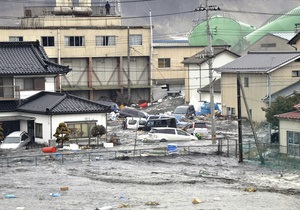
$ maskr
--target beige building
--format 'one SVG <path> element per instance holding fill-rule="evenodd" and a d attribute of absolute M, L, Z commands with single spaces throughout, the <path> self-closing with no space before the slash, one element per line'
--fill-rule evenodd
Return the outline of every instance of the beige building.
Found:
<path fill-rule="evenodd" d="M 257 122 L 261 122 L 266 120 L 265 113 L 261 108 L 268 108 L 270 101 L 265 101 L 264 99 L 276 92 L 298 81 L 300 77 L 300 64 L 299 60 L 300 56 L 300 52 L 292 51 L 294 52 L 253 52 L 239 58 L 215 70 L 221 73 L 222 110 L 223 115 L 237 115 L 237 73 L 240 73 L 241 85 L 244 91 L 245 95 L 242 95 L 241 102 L 242 100 L 242 117 L 248 118 L 247 113 L 243 99 L 245 98 L 249 107 L 249 111 L 253 120 Z"/>
<path fill-rule="evenodd" d="M 119 102 L 128 102 L 129 97 L 133 103 L 143 99 L 150 99 L 151 86 L 150 73 L 151 35 L 149 26 L 122 26 L 120 13 L 118 7 L 118 1 L 110 1 L 111 7 L 110 14 L 106 14 L 104 5 L 106 1 L 100 1 L 99 6 L 91 6 L 90 0 L 81 0 L 77 6 L 66 0 L 58 0 L 55 7 L 24 7 L 24 15 L 21 19 L 21 25 L 16 27 L 0 27 L 1 36 L 0 41 L 34 41 L 39 40 L 51 60 L 60 64 L 69 66 L 73 70 L 66 75 L 62 75 L 56 83 L 57 91 L 67 92 L 96 101 L 102 97 L 108 97 Z"/>
<path fill-rule="evenodd" d="M 204 46 L 189 46 L 188 41 L 182 40 L 156 40 L 153 44 L 152 72 L 153 86 L 154 93 L 153 98 L 158 99 L 166 95 L 166 91 L 162 91 L 160 87 L 164 86 L 170 95 L 174 93 L 179 93 L 185 97 L 186 104 L 190 102 L 189 89 L 189 82 L 188 65 L 181 63 L 186 59 L 204 49 Z"/>

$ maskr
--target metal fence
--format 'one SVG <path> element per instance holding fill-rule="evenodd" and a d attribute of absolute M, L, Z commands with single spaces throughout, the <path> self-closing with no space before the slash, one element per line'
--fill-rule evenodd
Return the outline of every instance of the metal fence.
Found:
<path fill-rule="evenodd" d="M 102 148 L 90 150 L 61 151 L 59 150 L 55 153 L 46 153 L 29 155 L 15 156 L 8 155 L 0 158 L 0 167 L 27 166 L 33 166 L 42 164 L 46 162 L 55 162 L 59 164 L 78 163 L 106 160 L 125 159 L 138 157 L 163 156 L 178 154 L 179 155 L 190 155 L 201 154 L 218 155 L 237 158 L 239 154 L 239 145 L 236 140 L 230 139 L 220 139 L 214 142 L 210 140 L 200 140 L 198 145 L 191 145 L 187 146 L 183 145 L 177 145 L 170 149 L 169 146 L 174 144 L 151 146 L 144 148 L 137 148 L 134 146 L 127 146 L 127 149 L 118 149 L 122 147 Z M 268 167 L 287 169 L 300 169 L 300 157 L 295 155 L 289 155 L 284 153 L 288 148 L 274 144 L 260 144 L 260 149 L 264 162 L 263 166 Z M 242 147 L 243 160 L 256 164 L 260 164 L 260 158 L 258 150 L 254 142 L 243 142 Z"/>

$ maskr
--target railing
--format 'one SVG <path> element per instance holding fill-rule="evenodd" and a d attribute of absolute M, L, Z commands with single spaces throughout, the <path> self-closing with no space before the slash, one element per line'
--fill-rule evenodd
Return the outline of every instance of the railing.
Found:
<path fill-rule="evenodd" d="M 28 7 L 24 7 L 24 17 L 27 18 L 34 17 L 55 16 L 82 16 L 86 17 L 90 16 L 95 17 L 107 16 L 105 6 L 101 6 L 81 7 L 68 7 L 48 6 L 32 6 Z M 110 11 L 110 15 L 108 16 L 115 16 L 120 14 L 116 6 L 111 6 Z"/>

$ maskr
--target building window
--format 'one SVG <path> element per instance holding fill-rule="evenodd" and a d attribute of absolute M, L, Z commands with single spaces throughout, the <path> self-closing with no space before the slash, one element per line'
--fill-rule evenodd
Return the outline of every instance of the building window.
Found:
<path fill-rule="evenodd" d="M 69 128 L 71 132 L 69 136 L 71 137 L 69 138 L 85 138 L 89 137 L 89 131 L 90 131 L 92 127 L 96 125 L 96 122 L 94 121 L 85 121 L 83 122 L 65 122 L 67 123 L 67 127 Z"/>
<path fill-rule="evenodd" d="M 171 66 L 171 59 L 169 58 L 159 58 L 158 61 L 158 67 L 161 68 L 170 68 Z"/>
<path fill-rule="evenodd" d="M 116 44 L 116 36 L 96 36 L 96 46 L 115 46 Z"/>
<path fill-rule="evenodd" d="M 261 44 L 261 48 L 275 48 L 276 47 L 276 43 L 268 43 L 264 44 Z"/>
<path fill-rule="evenodd" d="M 287 133 L 288 153 L 290 155 L 296 156 L 300 156 L 300 132 L 292 132 L 288 131 Z"/>
<path fill-rule="evenodd" d="M 39 138 L 43 138 L 43 125 L 40 123 L 35 123 L 35 137 Z"/>
<path fill-rule="evenodd" d="M 85 37 L 83 36 L 66 36 L 65 39 L 65 46 L 84 46 L 85 44 Z"/>
<path fill-rule="evenodd" d="M 135 45 L 142 45 L 142 35 L 129 35 L 129 44 L 130 46 Z"/>
<path fill-rule="evenodd" d="M 10 42 L 19 42 L 23 41 L 23 37 L 19 36 L 10 36 L 9 39 Z"/>
<path fill-rule="evenodd" d="M 250 78 L 246 77 L 244 79 L 244 87 L 249 87 L 249 79 Z"/>
<path fill-rule="evenodd" d="M 42 46 L 48 47 L 49 46 L 55 46 L 54 41 L 54 37 L 52 36 L 43 36 L 45 37 L 41 37 L 42 41 Z"/>
<path fill-rule="evenodd" d="M 297 71 L 292 71 L 292 77 L 300 77 L 300 71 L 299 70 Z"/>
<path fill-rule="evenodd" d="M 45 78 L 41 77 L 37 77 L 39 78 L 18 78 L 15 80 L 16 84 L 19 88 L 19 90 L 45 90 Z"/>

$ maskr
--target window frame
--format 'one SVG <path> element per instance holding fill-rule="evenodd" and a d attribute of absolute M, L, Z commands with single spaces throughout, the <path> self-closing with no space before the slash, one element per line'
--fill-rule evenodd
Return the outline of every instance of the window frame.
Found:
<path fill-rule="evenodd" d="M 15 79 L 15 85 L 18 86 L 20 91 L 32 91 L 41 90 L 45 90 L 45 78 L 43 77 L 25 77 L 19 78 L 19 77 Z"/>
<path fill-rule="evenodd" d="M 295 70 L 297 71 L 292 71 L 292 77 L 300 77 L 300 70 Z"/>
<path fill-rule="evenodd" d="M 35 137 L 38 138 L 43 138 L 43 124 L 41 123 L 35 123 Z"/>
<path fill-rule="evenodd" d="M 288 146 L 287 151 L 287 153 L 290 155 L 296 156 L 300 156 L 300 132 L 288 131 L 287 132 L 287 148 Z M 295 138 L 297 141 L 298 142 L 295 142 Z M 295 137 L 297 136 L 297 140 Z"/>
<path fill-rule="evenodd" d="M 171 58 L 158 58 L 158 68 L 171 68 Z"/>
<path fill-rule="evenodd" d="M 91 137 L 91 128 L 96 125 L 97 120 L 93 120 L 89 121 L 79 121 L 65 122 L 70 130 L 74 129 L 78 129 L 77 134 L 77 135 L 71 132 L 69 136 L 71 140 L 72 139 L 83 138 L 87 138 Z"/>
<path fill-rule="evenodd" d="M 9 41 L 12 42 L 20 42 L 24 41 L 24 40 L 23 36 L 9 36 Z"/>
<path fill-rule="evenodd" d="M 65 36 L 64 38 L 64 42 L 65 46 L 70 47 L 80 47 L 85 46 L 85 36 Z"/>
<path fill-rule="evenodd" d="M 249 77 L 244 77 L 244 87 L 249 87 Z"/>
<path fill-rule="evenodd" d="M 130 34 L 129 37 L 129 45 L 132 46 L 142 46 L 143 44 L 143 39 L 142 34 Z"/>
<path fill-rule="evenodd" d="M 55 37 L 53 36 L 41 36 L 41 43 L 43 47 L 54 47 L 55 45 Z M 46 40 L 46 44 L 45 42 Z"/>
<path fill-rule="evenodd" d="M 106 35 L 108 36 L 96 36 L 95 39 L 95 45 L 99 47 L 99 46 L 102 47 L 116 46 L 116 36 L 110 35 Z"/>

